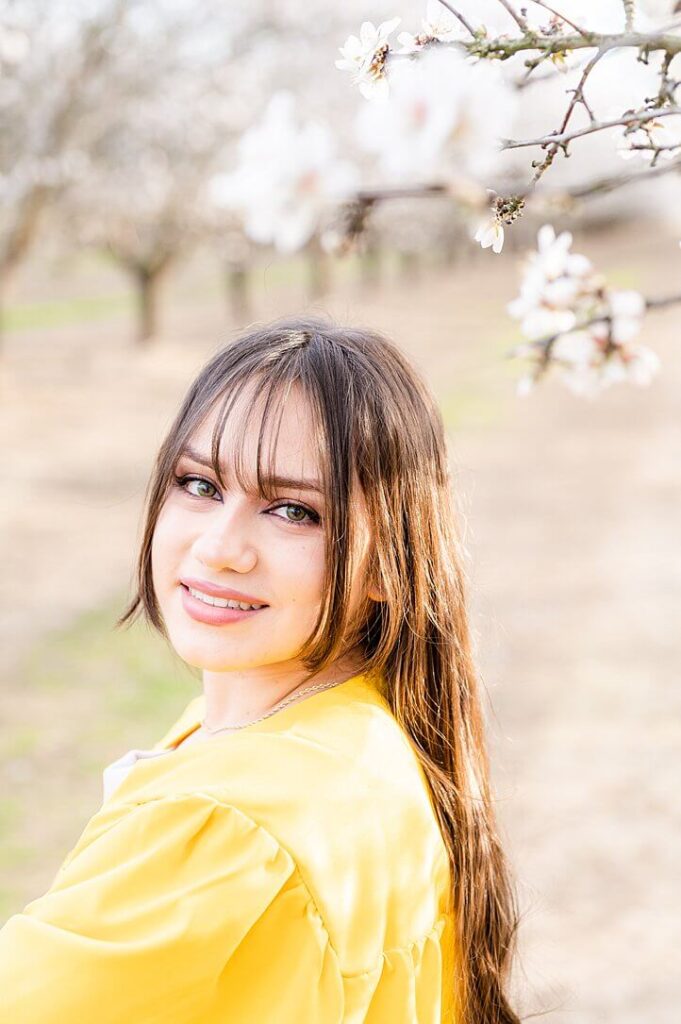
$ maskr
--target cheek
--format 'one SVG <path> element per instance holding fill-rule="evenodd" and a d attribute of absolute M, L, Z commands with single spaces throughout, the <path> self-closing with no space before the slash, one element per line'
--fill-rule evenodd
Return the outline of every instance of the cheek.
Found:
<path fill-rule="evenodd" d="M 154 531 L 151 548 L 152 575 L 155 581 L 161 583 L 172 575 L 176 567 L 176 556 L 181 547 L 182 533 L 178 519 L 171 508 L 166 507 L 160 512 Z"/>
<path fill-rule="evenodd" d="M 324 539 L 315 537 L 303 543 L 285 543 L 277 546 L 273 544 L 260 553 L 261 567 L 265 574 L 270 573 L 277 590 L 283 596 L 283 604 L 293 607 L 319 602 L 323 586 L 325 566 L 324 558 L 325 554 Z"/>

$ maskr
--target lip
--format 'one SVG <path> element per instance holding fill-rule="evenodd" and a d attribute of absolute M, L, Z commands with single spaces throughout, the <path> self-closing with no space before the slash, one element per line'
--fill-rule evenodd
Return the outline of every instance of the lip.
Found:
<path fill-rule="evenodd" d="M 212 606 L 193 596 L 186 585 L 181 585 L 181 598 L 184 611 L 194 620 L 201 623 L 216 627 L 238 622 L 258 615 L 265 611 L 267 606 L 256 609 L 246 610 L 235 608 Z"/>
<path fill-rule="evenodd" d="M 213 583 L 196 578 L 188 577 L 181 577 L 179 582 L 187 588 L 198 590 L 210 596 L 252 604 L 267 605 L 264 601 L 258 597 L 240 592 L 231 588 L 222 587 Z"/>

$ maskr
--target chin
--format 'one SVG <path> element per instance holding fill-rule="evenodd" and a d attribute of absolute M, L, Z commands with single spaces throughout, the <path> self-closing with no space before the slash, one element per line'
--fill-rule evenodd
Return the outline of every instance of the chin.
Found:
<path fill-rule="evenodd" d="M 208 631 L 216 627 L 204 626 L 206 632 L 201 635 L 201 626 L 197 623 L 198 633 L 186 629 L 170 631 L 170 641 L 175 652 L 181 660 L 195 669 L 216 672 L 224 672 L 250 668 L 261 663 L 261 651 L 250 653 L 232 649 L 223 639 L 219 641 L 214 637 L 212 642 Z"/>

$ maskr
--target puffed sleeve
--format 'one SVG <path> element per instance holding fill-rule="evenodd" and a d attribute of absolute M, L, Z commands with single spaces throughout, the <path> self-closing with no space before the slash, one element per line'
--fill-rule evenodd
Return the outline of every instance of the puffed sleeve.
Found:
<path fill-rule="evenodd" d="M 0 932 L 0 1021 L 21 1024 L 63 1024 L 84 1021 L 100 1024 L 199 1024 L 275 1021 L 279 1024 L 331 1023 L 343 1019 L 342 983 L 337 960 L 319 913 L 292 857 L 267 830 L 233 806 L 203 794 L 166 797 L 127 807 L 108 828 L 96 830 L 66 861 L 47 893 L 10 918 Z"/>

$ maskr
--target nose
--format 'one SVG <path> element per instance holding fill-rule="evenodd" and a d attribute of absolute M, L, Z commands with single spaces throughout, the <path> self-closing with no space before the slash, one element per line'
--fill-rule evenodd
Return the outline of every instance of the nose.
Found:
<path fill-rule="evenodd" d="M 244 573 L 252 570 L 257 562 L 257 551 L 249 534 L 248 522 L 253 513 L 240 503 L 238 496 L 226 495 L 220 505 L 206 519 L 203 527 L 192 545 L 192 553 L 199 562 L 216 571 L 228 568 Z"/>

